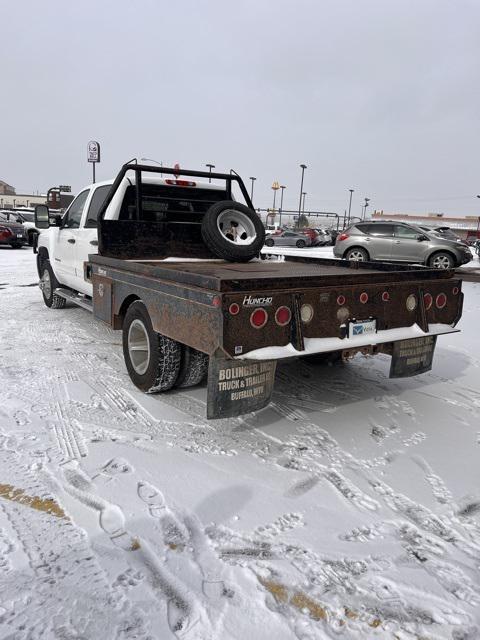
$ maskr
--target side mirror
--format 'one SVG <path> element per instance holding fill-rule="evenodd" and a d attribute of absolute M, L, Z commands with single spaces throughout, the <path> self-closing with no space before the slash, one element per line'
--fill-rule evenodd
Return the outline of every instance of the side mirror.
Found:
<path fill-rule="evenodd" d="M 429 239 L 427 236 L 422 234 L 417 236 L 417 241 L 421 242 L 426 241 L 430 240 Z"/>
<path fill-rule="evenodd" d="M 49 228 L 50 224 L 49 219 L 49 208 L 45 205 L 35 205 L 35 224 L 36 228 L 41 229 L 45 229 Z"/>

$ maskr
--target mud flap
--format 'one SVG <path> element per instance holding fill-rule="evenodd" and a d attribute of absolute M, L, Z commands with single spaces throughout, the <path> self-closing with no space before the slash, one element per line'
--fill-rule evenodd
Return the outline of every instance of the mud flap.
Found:
<path fill-rule="evenodd" d="M 431 370 L 437 336 L 434 335 L 393 342 L 391 365 L 389 377 L 394 378 L 414 376 Z"/>
<path fill-rule="evenodd" d="M 207 419 L 213 419 L 237 416 L 261 409 L 270 402 L 275 380 L 276 361 L 236 360 L 221 357 L 211 356 L 209 361 L 207 403 Z"/>

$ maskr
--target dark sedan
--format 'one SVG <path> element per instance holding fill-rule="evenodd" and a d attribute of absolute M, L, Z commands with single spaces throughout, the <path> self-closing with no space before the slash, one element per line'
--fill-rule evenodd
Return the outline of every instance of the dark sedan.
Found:
<path fill-rule="evenodd" d="M 0 212 L 0 245 L 10 245 L 13 249 L 21 248 L 27 241 L 24 230 L 23 225 L 15 221 L 10 213 L 6 212 Z"/>

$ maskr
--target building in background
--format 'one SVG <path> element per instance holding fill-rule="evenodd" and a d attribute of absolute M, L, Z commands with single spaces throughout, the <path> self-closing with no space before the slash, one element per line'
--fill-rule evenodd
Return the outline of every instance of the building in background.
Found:
<path fill-rule="evenodd" d="M 387 213 L 382 210 L 380 211 L 375 210 L 372 215 L 373 220 L 395 221 L 408 223 L 419 226 L 433 227 L 447 227 L 451 229 L 461 238 L 465 240 L 473 237 L 480 238 L 480 216 L 453 217 L 442 214 L 430 213 L 423 215 L 396 213 Z"/>
<path fill-rule="evenodd" d="M 0 195 L 15 195 L 15 188 L 5 182 L 1 180 L 0 181 Z"/>

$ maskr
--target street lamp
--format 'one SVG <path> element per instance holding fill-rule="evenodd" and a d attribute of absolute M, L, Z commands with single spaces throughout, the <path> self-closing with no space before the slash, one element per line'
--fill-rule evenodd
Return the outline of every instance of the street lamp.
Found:
<path fill-rule="evenodd" d="M 248 178 L 251 180 L 251 194 L 250 196 L 253 204 L 253 195 L 254 185 L 254 181 L 256 181 L 256 177 L 251 176 L 251 177 Z"/>
<path fill-rule="evenodd" d="M 303 197 L 303 205 L 302 210 L 304 214 L 305 212 L 305 198 L 307 194 L 307 192 L 304 192 L 302 193 Z"/>
<path fill-rule="evenodd" d="M 279 214 L 279 224 L 281 227 L 281 218 L 283 207 L 283 203 L 284 191 L 286 187 L 285 185 L 280 185 L 281 193 L 281 200 Z"/>
<path fill-rule="evenodd" d="M 205 166 L 209 168 L 209 175 L 210 173 L 209 179 L 209 183 L 211 183 L 211 178 L 212 168 L 215 168 L 215 166 L 216 165 L 207 163 Z"/>
<path fill-rule="evenodd" d="M 364 220 L 366 216 L 366 210 L 369 205 L 370 198 L 365 197 L 365 203 L 363 207 L 362 219 Z"/>
<path fill-rule="evenodd" d="M 350 224 L 351 210 L 352 200 L 352 196 L 354 191 L 353 189 L 349 189 L 350 195 L 349 201 L 348 218 L 348 225 Z"/>
<path fill-rule="evenodd" d="M 304 176 L 304 172 L 308 165 L 302 164 L 300 166 L 302 170 L 301 180 L 300 193 L 299 206 L 299 210 L 298 211 L 300 216 L 301 211 L 302 201 L 303 186 Z"/>
<path fill-rule="evenodd" d="M 152 162 L 157 164 L 161 167 L 163 167 L 163 162 L 161 161 L 159 162 L 153 159 L 147 158 L 143 158 L 143 156 L 140 160 L 143 162 Z M 161 172 L 160 171 L 160 175 L 163 176 L 163 173 Z"/>

